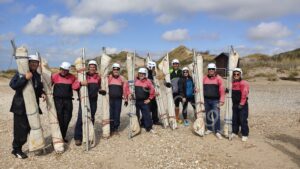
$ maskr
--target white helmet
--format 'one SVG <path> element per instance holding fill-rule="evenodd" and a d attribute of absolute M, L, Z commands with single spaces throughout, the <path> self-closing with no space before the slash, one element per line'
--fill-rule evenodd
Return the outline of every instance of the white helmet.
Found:
<path fill-rule="evenodd" d="M 40 61 L 38 56 L 36 55 L 29 55 L 29 61 Z"/>
<path fill-rule="evenodd" d="M 240 72 L 242 78 L 243 73 L 241 68 L 235 68 L 234 67 L 233 72 Z"/>
<path fill-rule="evenodd" d="M 68 62 L 62 62 L 62 65 L 61 63 L 60 68 L 66 70 L 70 70 L 71 64 Z"/>
<path fill-rule="evenodd" d="M 189 71 L 188 67 L 185 67 L 181 70 L 184 71 Z"/>
<path fill-rule="evenodd" d="M 173 59 L 172 62 L 172 64 L 176 64 L 175 63 L 179 64 L 180 63 L 178 59 Z"/>
<path fill-rule="evenodd" d="M 209 63 L 207 67 L 209 69 L 216 69 L 216 67 L 215 63 Z"/>
<path fill-rule="evenodd" d="M 90 60 L 88 63 L 88 65 L 96 65 L 97 66 L 98 65 L 96 61 L 94 60 Z"/>
<path fill-rule="evenodd" d="M 120 68 L 120 64 L 117 63 L 113 63 L 112 65 L 112 69 L 115 68 L 121 69 Z"/>
<path fill-rule="evenodd" d="M 139 68 L 138 73 L 142 73 L 147 74 L 147 69 L 145 68 Z"/>
<path fill-rule="evenodd" d="M 147 66 L 147 68 L 152 69 L 156 67 L 156 63 L 152 61 L 148 61 Z"/>

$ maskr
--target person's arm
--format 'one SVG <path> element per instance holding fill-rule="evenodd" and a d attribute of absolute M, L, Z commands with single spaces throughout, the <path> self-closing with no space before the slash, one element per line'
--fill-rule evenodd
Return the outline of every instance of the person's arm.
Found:
<path fill-rule="evenodd" d="M 81 85 L 80 81 L 74 77 L 73 76 L 74 80 L 73 78 L 72 89 L 75 90 L 79 90 Z"/>
<path fill-rule="evenodd" d="M 246 103 L 249 92 L 249 84 L 247 82 L 243 81 L 241 83 L 241 87 L 240 85 L 241 89 L 241 98 L 240 105 L 242 105 L 242 106 L 246 104 L 244 103 Z"/>
<path fill-rule="evenodd" d="M 22 74 L 16 73 L 12 79 L 11 80 L 9 84 L 9 85 L 13 90 L 22 89 L 26 86 L 28 80 L 26 79 L 26 75 Z"/>
<path fill-rule="evenodd" d="M 125 100 L 128 100 L 128 97 L 131 97 L 129 96 L 131 93 L 129 87 L 128 81 L 126 80 L 124 80 L 123 85 L 123 96 Z"/>
<path fill-rule="evenodd" d="M 155 95 L 155 90 L 153 85 L 149 79 L 148 83 L 149 93 L 149 98 L 150 100 L 154 99 Z"/>

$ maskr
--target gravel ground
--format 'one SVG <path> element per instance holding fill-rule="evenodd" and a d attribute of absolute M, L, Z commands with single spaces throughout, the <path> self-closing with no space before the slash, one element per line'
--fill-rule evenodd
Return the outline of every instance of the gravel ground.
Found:
<path fill-rule="evenodd" d="M 128 118 L 126 114 L 129 108 L 124 108 L 122 112 L 121 127 L 120 136 L 114 136 L 106 140 L 101 138 L 101 106 L 98 110 L 96 117 L 96 122 L 95 129 L 97 137 L 97 145 L 88 152 L 84 152 L 84 146 L 79 147 L 75 146 L 73 138 L 75 121 L 77 117 L 78 102 L 74 101 L 73 117 L 69 128 L 67 138 L 71 141 L 66 145 L 67 151 L 62 154 L 56 154 L 51 146 L 50 133 L 45 103 L 40 104 L 45 113 L 41 117 L 47 144 L 48 144 L 43 155 L 36 155 L 32 152 L 28 153 L 27 143 L 22 149 L 29 154 L 29 158 L 25 160 L 16 159 L 10 154 L 11 150 L 12 134 L 12 120 L 13 116 L 9 109 L 14 92 L 9 88 L 7 79 L 0 79 L 0 90 L 1 94 L 0 101 L 0 168 L 102 168 L 168 168 L 182 168 L 186 169 L 191 168 L 300 168 L 300 87 L 299 83 L 280 81 L 271 83 L 263 81 L 250 83 L 251 89 L 249 99 L 250 113 L 249 118 L 250 134 L 248 142 L 242 142 L 239 137 L 229 142 L 227 139 L 219 140 L 213 135 L 209 135 L 202 138 L 192 133 L 191 127 L 185 127 L 181 124 L 177 130 L 163 129 L 159 126 L 154 126 L 157 134 L 146 133 L 143 129 L 141 134 L 132 139 L 128 139 Z"/>

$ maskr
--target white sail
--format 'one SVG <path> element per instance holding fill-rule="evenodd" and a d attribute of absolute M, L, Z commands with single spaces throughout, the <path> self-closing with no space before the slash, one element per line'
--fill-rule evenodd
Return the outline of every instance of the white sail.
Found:
<path fill-rule="evenodd" d="M 40 69 L 42 80 L 43 86 L 46 97 L 47 109 L 48 113 L 48 117 L 50 125 L 52 138 L 52 141 L 55 152 L 60 153 L 64 152 L 64 143 L 61 132 L 59 124 L 57 117 L 57 113 L 54 101 L 53 95 L 53 91 L 51 77 L 52 73 L 45 58 L 40 58 L 41 70 Z"/>
<path fill-rule="evenodd" d="M 167 109 L 169 117 L 169 127 L 170 125 L 171 129 L 175 129 L 177 128 L 177 124 L 175 114 L 175 107 L 173 97 L 172 89 L 170 88 L 166 88 L 167 104 Z M 171 83 L 169 68 L 169 58 L 168 53 L 163 59 L 159 65 L 159 70 L 160 68 L 165 76 L 165 82 L 167 83 Z"/>
<path fill-rule="evenodd" d="M 140 128 L 139 121 L 136 115 L 135 98 L 136 97 L 132 97 L 132 98 L 130 101 L 129 99 L 130 111 L 128 114 L 130 119 L 129 130 L 129 138 L 131 138 L 140 133 Z M 135 54 L 129 53 L 127 53 L 127 63 L 128 79 L 129 86 L 131 94 L 134 96 L 135 92 L 134 88 L 135 70 Z"/>

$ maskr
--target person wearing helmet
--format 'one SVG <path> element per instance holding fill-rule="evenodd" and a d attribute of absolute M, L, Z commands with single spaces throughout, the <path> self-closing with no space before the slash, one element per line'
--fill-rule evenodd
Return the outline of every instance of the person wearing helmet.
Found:
<path fill-rule="evenodd" d="M 225 94 L 223 82 L 222 78 L 218 75 L 216 73 L 216 65 L 213 63 L 209 63 L 207 68 L 208 70 L 208 74 L 204 77 L 203 81 L 204 91 L 204 97 L 206 116 L 207 130 L 204 134 L 209 134 L 213 132 L 213 127 L 217 138 L 222 139 L 220 124 L 220 106 L 224 105 Z M 214 123 L 211 121 L 214 120 Z"/>
<path fill-rule="evenodd" d="M 101 79 L 98 73 L 97 72 L 97 62 L 94 60 L 90 60 L 88 63 L 88 70 L 86 73 L 86 81 L 80 82 L 77 79 L 75 83 L 80 83 L 80 86 L 87 86 L 90 105 L 91 119 L 91 120 L 94 125 L 95 119 L 95 114 L 97 109 L 98 91 L 100 95 L 101 94 L 106 94 L 106 91 L 102 90 L 100 90 L 101 86 Z M 81 102 L 79 99 L 79 106 L 77 120 L 74 133 L 75 145 L 80 146 L 82 143 L 82 115 Z M 78 90 L 78 96 L 80 93 L 78 88 Z M 81 98 L 80 95 L 79 98 Z"/>
<path fill-rule="evenodd" d="M 237 136 L 239 132 L 239 128 L 241 127 L 242 139 L 242 141 L 247 141 L 249 133 L 248 120 L 248 103 L 249 85 L 246 81 L 242 79 L 242 75 L 243 75 L 242 69 L 236 67 L 233 71 L 232 93 L 232 101 L 233 105 L 232 108 L 233 112 L 232 121 L 232 138 L 236 137 Z"/>
<path fill-rule="evenodd" d="M 158 110 L 157 103 L 155 97 L 150 101 L 149 105 L 150 111 L 152 115 L 152 121 L 154 125 L 161 125 L 161 123 L 159 121 L 158 114 Z M 153 79 L 154 79 L 153 76 L 155 76 L 156 72 L 155 73 L 156 63 L 152 61 L 149 61 L 147 64 L 148 79 L 151 80 L 152 84 L 155 85 Z M 140 120 L 143 121 L 143 120 L 144 119 Z"/>
<path fill-rule="evenodd" d="M 74 83 L 76 82 L 76 78 L 73 74 L 69 73 L 69 72 L 71 65 L 69 62 L 63 62 L 61 63 L 59 72 L 57 73 L 52 74 L 51 78 L 53 86 L 53 93 L 54 101 L 57 113 L 57 116 L 61 132 L 63 138 L 66 143 L 68 142 L 66 138 L 68 127 L 72 117 L 73 105 L 72 101 L 73 99 L 73 90 L 78 90 L 80 87 L 80 83 Z"/>
<path fill-rule="evenodd" d="M 153 123 L 152 122 L 149 106 L 149 103 L 154 99 L 155 95 L 155 91 L 154 87 L 152 83 L 147 77 L 147 69 L 145 68 L 139 68 L 138 73 L 138 75 L 134 83 L 135 87 L 135 91 L 136 107 L 137 112 L 136 113 L 138 117 L 139 120 L 140 118 L 139 111 L 141 111 L 143 121 L 141 123 L 145 128 L 147 132 L 150 132 L 155 133 L 153 129 L 152 128 Z"/>
<path fill-rule="evenodd" d="M 189 69 L 186 67 L 185 66 L 182 70 L 183 74 L 178 83 L 179 88 L 179 93 L 182 98 L 183 106 L 182 113 L 184 120 L 184 124 L 185 126 L 189 126 L 189 122 L 187 118 L 187 110 L 188 104 L 189 102 L 192 106 L 195 113 L 195 98 L 194 94 L 195 90 L 195 86 L 192 78 L 189 73 Z"/>
<path fill-rule="evenodd" d="M 12 89 L 15 90 L 15 94 L 13 97 L 12 104 L 10 110 L 14 115 L 13 118 L 14 127 L 13 128 L 13 138 L 12 147 L 13 149 L 11 153 L 17 158 L 24 159 L 28 157 L 22 150 L 22 146 L 27 142 L 27 138 L 30 131 L 30 127 L 27 116 L 26 111 L 24 99 L 23 94 L 23 90 L 26 85 L 28 81 L 31 81 L 35 93 L 36 99 L 37 104 L 39 105 L 39 98 L 42 97 L 45 101 L 45 95 L 43 91 L 43 85 L 41 81 L 41 75 L 37 71 L 39 64 L 39 60 L 38 56 L 34 55 L 29 55 L 29 70 L 26 74 L 22 74 L 18 72 L 14 75 L 9 84 Z M 17 50 L 16 56 L 25 57 L 27 56 L 27 48 L 22 48 L 24 55 L 18 52 L 19 47 Z M 41 115 L 41 111 L 39 107 L 39 112 Z"/>
<path fill-rule="evenodd" d="M 120 64 L 116 63 L 115 62 L 112 66 L 112 71 L 110 75 L 108 77 L 109 99 L 110 109 L 110 127 L 111 135 L 119 135 L 120 117 L 122 102 L 123 98 L 125 100 L 125 104 L 127 107 L 128 101 L 129 87 L 128 83 L 125 78 L 121 75 L 120 74 Z"/>
<path fill-rule="evenodd" d="M 182 121 L 179 116 L 179 105 L 182 100 L 178 90 L 178 82 L 179 80 L 182 76 L 182 71 L 179 67 L 180 62 L 179 61 L 178 59 L 173 59 L 172 62 L 172 69 L 170 73 L 171 85 L 172 87 L 173 97 L 175 105 L 175 113 L 177 122 L 180 124 L 182 123 Z"/>

